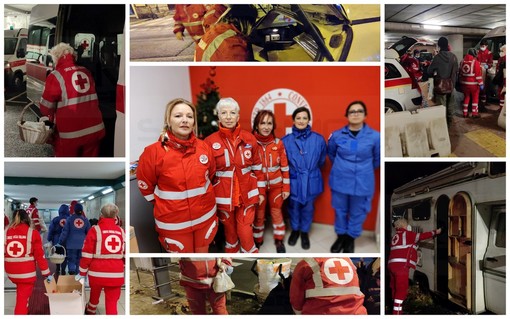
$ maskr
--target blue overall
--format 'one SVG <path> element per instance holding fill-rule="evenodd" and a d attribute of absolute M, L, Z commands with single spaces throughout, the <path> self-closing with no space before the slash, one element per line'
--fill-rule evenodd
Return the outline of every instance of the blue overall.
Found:
<path fill-rule="evenodd" d="M 293 231 L 309 232 L 313 219 L 315 198 L 322 193 L 324 189 L 322 176 L 320 168 L 324 165 L 326 157 L 326 143 L 323 137 L 319 134 L 312 131 L 310 126 L 300 131 L 293 125 L 292 132 L 282 138 L 287 154 L 289 164 L 290 186 L 291 187 L 288 208 L 291 227 Z"/>
<path fill-rule="evenodd" d="M 65 245 L 67 251 L 68 263 L 69 274 L 77 274 L 78 272 L 79 263 L 81 258 L 81 253 L 84 241 L 87 233 L 91 227 L 88 219 L 81 215 L 74 214 L 67 218 L 64 228 L 62 232 L 59 240 L 61 245 Z"/>
<path fill-rule="evenodd" d="M 380 134 L 365 124 L 356 136 L 350 132 L 348 125 L 332 133 L 328 141 L 327 153 L 333 165 L 330 173 L 329 184 L 332 191 L 332 205 L 335 211 L 335 232 L 339 235 L 346 234 L 353 238 L 360 237 L 362 230 L 362 226 L 370 209 L 375 187 L 375 177 L 374 170 L 380 166 Z"/>
<path fill-rule="evenodd" d="M 66 219 L 70 216 L 69 211 L 69 207 L 66 205 L 62 205 L 59 209 L 59 216 L 53 218 L 50 224 L 47 237 L 48 242 L 50 242 L 54 245 L 58 244 L 60 240 L 60 237 L 66 222 Z M 68 258 L 66 257 L 60 266 L 62 272 L 64 272 L 67 266 L 67 262 Z M 65 250 L 60 246 L 56 246 L 55 253 L 63 255 Z"/>

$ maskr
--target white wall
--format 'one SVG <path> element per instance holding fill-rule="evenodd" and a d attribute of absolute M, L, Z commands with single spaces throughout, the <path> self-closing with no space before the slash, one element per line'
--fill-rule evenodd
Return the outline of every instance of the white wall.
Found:
<path fill-rule="evenodd" d="M 129 137 L 130 145 L 129 160 L 132 161 L 138 160 L 145 147 L 157 141 L 159 135 L 163 126 L 163 120 L 166 104 L 171 100 L 175 98 L 182 98 L 192 101 L 188 66 L 134 66 L 130 68 L 129 104 L 130 120 L 130 128 Z"/>

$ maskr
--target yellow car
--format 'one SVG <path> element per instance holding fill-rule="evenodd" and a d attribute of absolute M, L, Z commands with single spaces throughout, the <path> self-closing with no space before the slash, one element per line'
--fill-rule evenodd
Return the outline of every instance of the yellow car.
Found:
<path fill-rule="evenodd" d="M 251 42 L 255 60 L 267 62 L 280 61 L 380 61 L 380 5 L 336 5 L 332 4 L 317 5 L 281 4 L 279 5 L 272 5 L 270 10 L 258 20 L 249 37 Z"/>

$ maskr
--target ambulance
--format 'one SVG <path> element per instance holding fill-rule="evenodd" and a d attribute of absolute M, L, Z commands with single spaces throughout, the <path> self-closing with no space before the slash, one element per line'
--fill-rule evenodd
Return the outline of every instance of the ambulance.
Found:
<path fill-rule="evenodd" d="M 4 30 L 4 80 L 6 85 L 15 88 L 20 88 L 23 84 L 26 78 L 26 57 L 25 59 L 27 45 L 28 31 L 25 27 L 16 29 Z"/>
<path fill-rule="evenodd" d="M 94 77 L 100 107 L 107 134 L 102 141 L 100 152 L 100 157 L 124 156 L 125 151 L 124 142 L 125 138 L 124 123 L 119 123 L 125 121 L 124 110 L 124 38 L 125 6 L 108 4 L 102 5 L 36 5 L 31 10 L 26 59 L 27 81 L 27 96 L 33 103 L 32 109 L 36 114 L 40 114 L 38 107 L 47 77 L 55 65 L 48 51 L 55 45 L 61 42 L 69 43 L 74 49 L 77 56 L 77 64 L 86 67 Z"/>
<path fill-rule="evenodd" d="M 394 190 L 391 199 L 391 212 L 393 221 L 399 218 L 406 218 L 416 233 L 441 228 L 443 233 L 435 238 L 419 242 L 417 269 L 410 272 L 410 279 L 418 283 L 423 288 L 458 305 L 470 313 L 481 313 L 490 312 L 498 314 L 506 314 L 506 199 L 505 195 L 506 163 L 502 162 L 466 162 L 456 163 L 447 168 L 428 176 L 416 179 Z"/>

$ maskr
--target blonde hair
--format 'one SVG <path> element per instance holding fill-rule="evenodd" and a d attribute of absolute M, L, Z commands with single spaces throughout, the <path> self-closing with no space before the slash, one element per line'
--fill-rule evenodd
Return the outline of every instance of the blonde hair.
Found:
<path fill-rule="evenodd" d="M 408 223 L 406 219 L 404 218 L 401 218 L 397 219 L 394 223 L 394 227 L 397 228 L 406 228 L 408 225 Z"/>
<path fill-rule="evenodd" d="M 101 209 L 101 215 L 106 218 L 113 218 L 119 213 L 119 209 L 115 204 L 111 203 L 106 203 L 108 204 L 103 205 Z"/>
<path fill-rule="evenodd" d="M 71 54 L 74 58 L 74 48 L 68 44 L 63 42 L 61 42 L 50 49 L 50 55 L 52 56 L 53 60 L 54 63 L 58 63 L 57 62 L 60 58 L 66 54 Z"/>
<path fill-rule="evenodd" d="M 183 104 L 187 105 L 192 109 L 194 120 L 194 131 L 196 135 L 197 127 L 197 114 L 195 106 L 190 102 L 184 99 L 180 98 L 176 98 L 167 103 L 164 118 L 164 125 L 161 134 L 162 139 L 163 139 L 167 131 L 171 129 L 168 123 L 170 119 L 171 113 L 175 106 L 179 104 Z"/>

